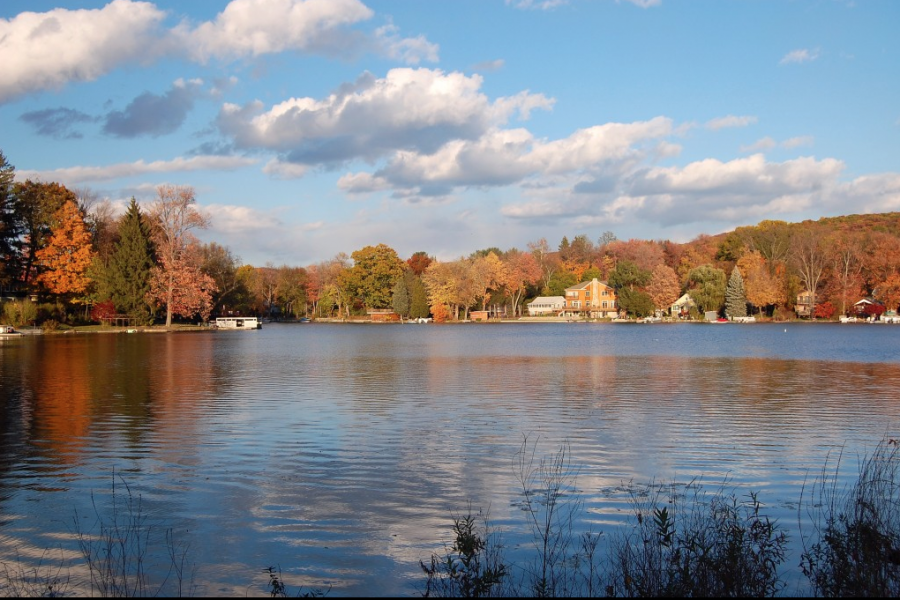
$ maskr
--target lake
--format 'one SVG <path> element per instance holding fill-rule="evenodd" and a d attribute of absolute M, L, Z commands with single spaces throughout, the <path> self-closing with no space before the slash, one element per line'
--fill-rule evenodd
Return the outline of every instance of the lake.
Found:
<path fill-rule="evenodd" d="M 0 341 L 0 563 L 34 565 L 76 557 L 77 533 L 94 527 L 98 513 L 108 517 L 113 497 L 139 499 L 142 515 L 160 536 L 167 528 L 195 568 L 195 595 L 264 595 L 269 565 L 280 569 L 289 593 L 332 586 L 330 595 L 419 595 L 425 582 L 418 564 L 451 540 L 452 517 L 471 507 L 486 510 L 513 554 L 527 550 L 530 538 L 514 464 L 524 442 L 542 458 L 566 447 L 577 474 L 576 493 L 584 503 L 576 527 L 610 532 L 626 523 L 628 484 L 701 482 L 713 488 L 727 480 L 743 493 L 757 492 L 766 512 L 787 527 L 795 543 L 801 493 L 826 465 L 844 482 L 855 478 L 859 459 L 887 435 L 900 435 L 900 326 L 884 324 L 664 324 L 522 323 L 444 325 L 438 324 L 266 324 L 260 331 L 43 335 Z M 161 581 L 155 561 L 147 558 L 151 581 Z M 785 564 L 796 576 L 797 552 Z"/>

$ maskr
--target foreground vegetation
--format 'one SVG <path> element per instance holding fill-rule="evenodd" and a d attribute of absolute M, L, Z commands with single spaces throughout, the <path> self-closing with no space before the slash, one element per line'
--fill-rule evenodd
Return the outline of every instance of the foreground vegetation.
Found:
<path fill-rule="evenodd" d="M 575 486 L 577 476 L 565 447 L 550 457 L 538 458 L 526 439 L 517 456 L 516 475 L 522 491 L 522 507 L 531 526 L 533 544 L 513 562 L 502 542 L 502 532 L 493 527 L 488 515 L 470 507 L 453 517 L 453 542 L 419 563 L 424 577 L 419 592 L 427 597 L 772 597 L 782 594 L 818 597 L 900 597 L 900 450 L 895 440 L 885 438 L 869 456 L 861 457 L 858 478 L 846 488 L 836 484 L 837 463 L 831 471 L 827 462 L 819 476 L 803 491 L 798 516 L 806 512 L 812 529 L 800 530 L 800 567 L 808 585 L 789 589 L 785 575 L 788 533 L 783 524 L 770 520 L 757 493 L 739 491 L 724 484 L 709 492 L 696 481 L 686 485 L 630 486 L 630 522 L 615 532 L 575 531 L 575 523 L 584 506 Z M 94 498 L 94 518 L 85 520 L 76 516 L 72 524 L 77 544 L 76 556 L 54 558 L 48 551 L 35 566 L 0 564 L 0 593 L 12 597 L 50 597 L 80 595 L 111 597 L 156 596 L 189 596 L 196 593 L 196 567 L 188 561 L 189 548 L 180 545 L 170 529 L 159 533 L 149 525 L 139 499 L 114 473 L 112 495 L 104 507 Z M 289 589 L 277 567 L 265 566 L 247 589 L 275 597 L 316 597 L 328 595 L 332 589 Z"/>

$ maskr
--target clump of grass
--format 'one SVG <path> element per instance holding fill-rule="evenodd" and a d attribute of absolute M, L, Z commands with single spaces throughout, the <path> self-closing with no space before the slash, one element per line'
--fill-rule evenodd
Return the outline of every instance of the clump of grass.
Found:
<path fill-rule="evenodd" d="M 693 495 L 689 500 L 672 485 L 669 498 L 662 498 L 663 488 L 655 488 L 656 492 L 644 495 L 632 493 L 632 505 L 637 523 L 631 531 L 617 536 L 610 547 L 607 595 L 631 597 L 686 596 L 699 597 L 772 597 L 785 587 L 778 570 L 786 555 L 787 535 L 781 527 L 762 513 L 762 504 L 753 492 L 744 501 L 723 485 L 711 495 L 693 482 L 684 489 L 693 489 Z"/>
<path fill-rule="evenodd" d="M 265 590 L 274 598 L 279 597 L 284 598 L 289 597 L 288 591 L 281 572 L 280 567 L 270 566 L 262 570 L 270 576 Z M 331 589 L 330 586 L 328 590 L 313 589 L 305 592 L 301 587 L 296 593 L 296 597 L 309 598 L 316 598 L 323 597 L 329 593 Z"/>
<path fill-rule="evenodd" d="M 803 537 L 802 570 L 811 583 L 813 595 L 825 597 L 900 597 L 900 449 L 896 440 L 884 438 L 872 453 L 861 460 L 858 479 L 848 488 L 838 489 L 837 473 L 841 460 L 839 455 L 833 476 L 828 474 L 826 466 L 812 487 L 812 495 L 807 509 L 813 524 L 812 534 Z"/>
<path fill-rule="evenodd" d="M 576 488 L 577 471 L 571 462 L 571 453 L 568 445 L 563 445 L 551 457 L 537 458 L 537 444 L 530 445 L 526 436 L 515 458 L 515 473 L 523 494 L 522 508 L 526 514 L 532 531 L 535 557 L 525 568 L 526 586 L 535 597 L 594 595 L 597 589 L 598 577 L 598 545 L 601 535 L 590 531 L 577 535 L 574 530 L 575 518 L 583 508 L 583 501 Z"/>
<path fill-rule="evenodd" d="M 75 534 L 80 551 L 88 568 L 91 594 L 103 597 L 129 597 L 155 595 L 170 595 L 180 597 L 192 591 L 191 586 L 185 587 L 187 548 L 177 548 L 171 528 L 164 531 L 165 556 L 161 557 L 151 551 L 154 547 L 156 530 L 149 523 L 143 511 L 141 497 L 134 495 L 123 478 L 122 485 L 125 489 L 124 496 L 117 490 L 115 473 L 113 473 L 110 516 L 104 516 L 92 492 L 91 497 L 95 520 L 91 527 L 86 528 L 76 512 L 74 519 Z M 147 560 L 161 560 L 168 564 L 163 580 L 157 583 L 151 583 L 147 570 Z"/>
<path fill-rule="evenodd" d="M 49 551 L 45 551 L 36 565 L 26 567 L 22 561 L 16 560 L 14 566 L 6 563 L 1 563 L 3 573 L 0 585 L 0 595 L 7 597 L 40 597 L 55 598 L 67 595 L 69 580 L 68 571 L 65 567 L 65 560 L 61 557 L 59 561 L 54 563 L 45 559 L 49 558 Z"/>
<path fill-rule="evenodd" d="M 504 587 L 508 582 L 509 569 L 502 557 L 502 547 L 498 535 L 493 530 L 486 516 L 480 512 L 474 515 L 470 505 L 466 514 L 455 516 L 453 524 L 454 541 L 442 557 L 433 553 L 428 564 L 420 560 L 420 567 L 426 575 L 426 586 L 423 597 L 462 597 L 466 598 L 495 597 L 504 595 Z"/>

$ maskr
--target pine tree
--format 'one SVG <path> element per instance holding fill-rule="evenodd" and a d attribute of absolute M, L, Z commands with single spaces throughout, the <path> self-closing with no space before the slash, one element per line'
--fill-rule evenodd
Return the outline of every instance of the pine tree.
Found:
<path fill-rule="evenodd" d="M 730 318 L 747 316 L 747 302 L 744 290 L 743 279 L 739 269 L 736 266 L 732 271 L 726 290 L 726 315 Z"/>
<path fill-rule="evenodd" d="M 14 203 L 13 188 L 15 169 L 0 150 L 0 286 L 10 283 L 15 277 L 14 269 L 15 265 L 15 240 L 19 237 L 14 217 Z"/>
<path fill-rule="evenodd" d="M 145 298 L 150 289 L 150 275 L 155 263 L 149 230 L 143 219 L 141 211 L 133 197 L 119 227 L 119 241 L 111 257 L 107 270 L 107 280 L 110 296 L 117 308 L 141 323 L 149 322 L 150 310 Z"/>
<path fill-rule="evenodd" d="M 392 290 L 392 303 L 393 311 L 402 317 L 408 317 L 410 306 L 409 290 L 407 284 L 405 273 L 398 278 Z"/>
<path fill-rule="evenodd" d="M 420 276 L 413 275 L 408 283 L 408 287 L 410 299 L 410 312 L 409 316 L 414 319 L 421 318 L 427 318 L 430 313 L 430 308 L 426 289 Z"/>

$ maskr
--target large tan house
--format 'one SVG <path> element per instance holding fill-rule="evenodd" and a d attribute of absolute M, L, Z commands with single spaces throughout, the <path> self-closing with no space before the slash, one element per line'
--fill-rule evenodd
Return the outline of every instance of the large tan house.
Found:
<path fill-rule="evenodd" d="M 606 283 L 595 278 L 590 281 L 580 283 L 565 289 L 565 307 L 562 314 L 569 316 L 580 316 L 592 318 L 614 318 L 618 316 L 617 296 L 614 289 Z"/>

